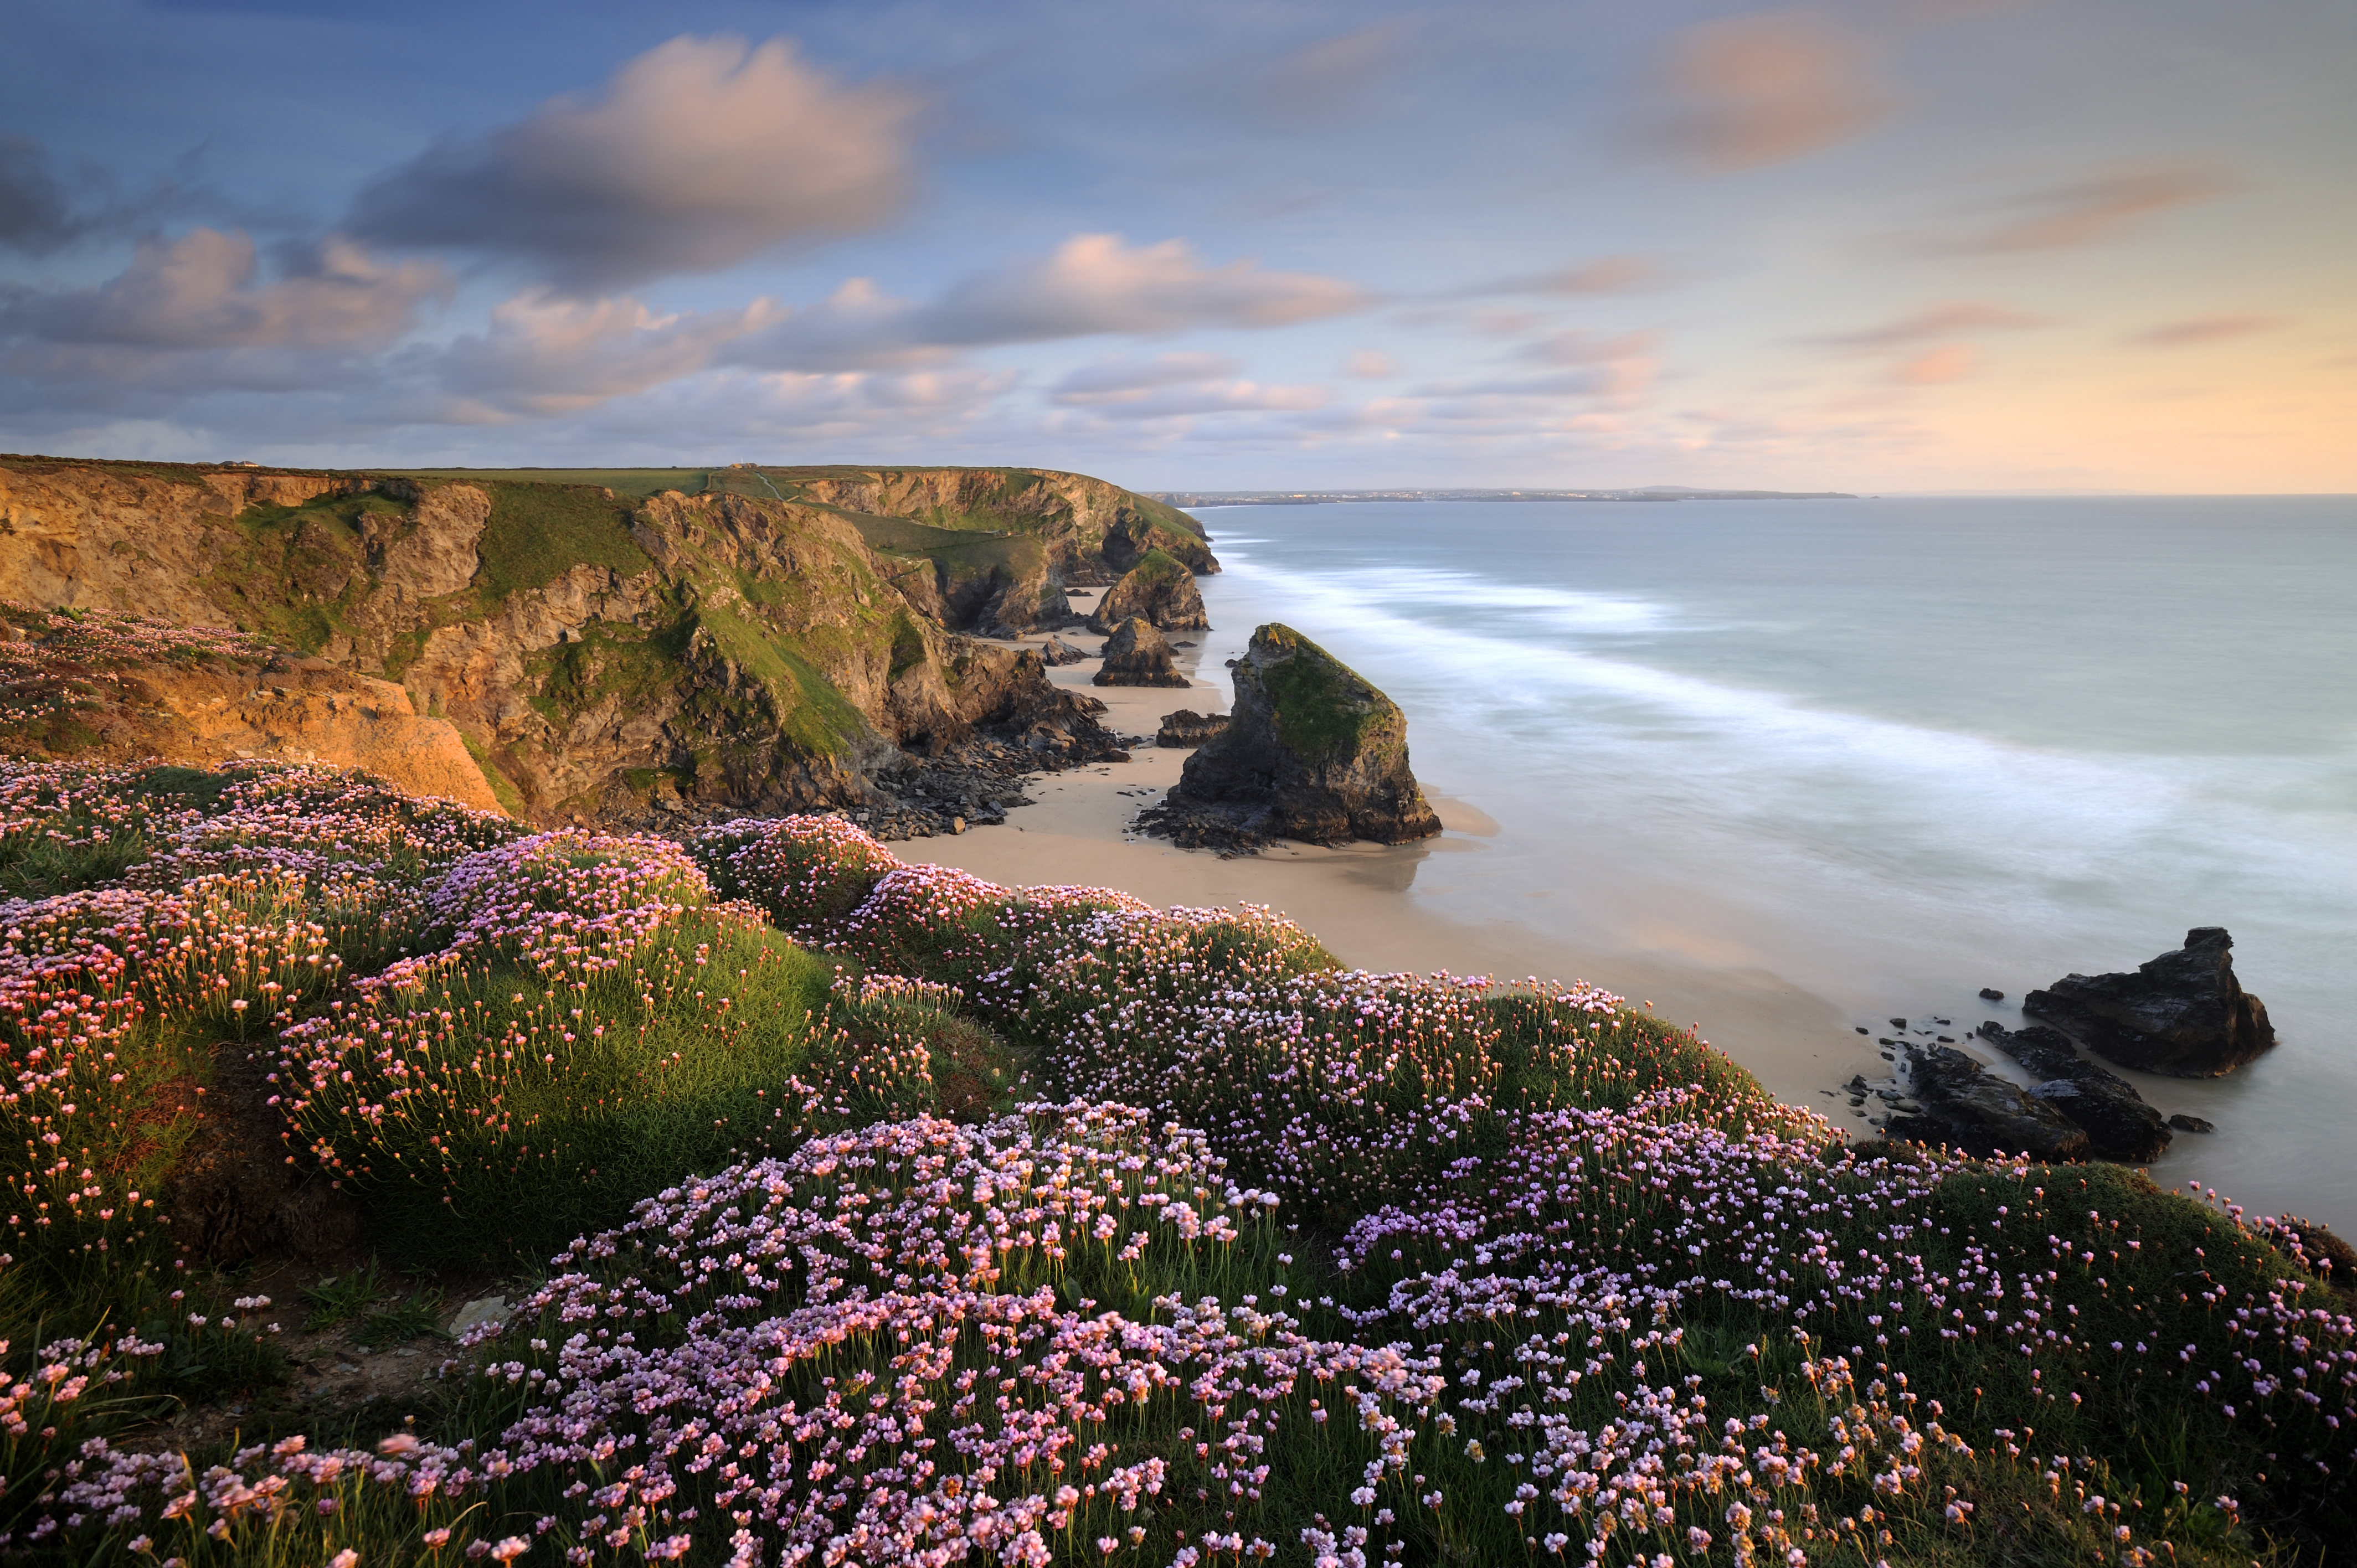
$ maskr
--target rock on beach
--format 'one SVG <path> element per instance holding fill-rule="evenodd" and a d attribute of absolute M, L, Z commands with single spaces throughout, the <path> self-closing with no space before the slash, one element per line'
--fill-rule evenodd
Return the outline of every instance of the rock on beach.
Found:
<path fill-rule="evenodd" d="M 2073 973 L 2024 997 L 2023 1012 L 2066 1030 L 2100 1056 L 2137 1070 L 2179 1077 L 2222 1077 L 2271 1048 L 2276 1036 L 2263 1003 L 2242 989 L 2233 971 L 2231 935 L 2222 928 L 2198 928 L 2188 931 L 2184 946 L 2141 964 L 2136 972 L 2090 976 Z"/>

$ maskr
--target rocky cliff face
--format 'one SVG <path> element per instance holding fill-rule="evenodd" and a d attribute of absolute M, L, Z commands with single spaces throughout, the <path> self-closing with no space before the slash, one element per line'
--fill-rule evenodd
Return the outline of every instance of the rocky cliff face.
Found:
<path fill-rule="evenodd" d="M 1287 627 L 1271 624 L 1256 629 L 1244 658 L 1234 664 L 1235 698 L 1228 725 L 1190 757 L 1165 802 L 1140 820 L 1183 845 L 1253 850 L 1277 837 L 1333 845 L 1359 839 L 1397 844 L 1437 834 L 1442 827 L 1410 772 L 1404 714 L 1396 704 L 1331 655 Z"/>
<path fill-rule="evenodd" d="M 1153 626 L 1142 618 L 1133 618 L 1120 623 L 1103 647 L 1102 667 L 1092 680 L 1098 686 L 1186 687 L 1191 682 L 1174 667 L 1172 648 Z"/>
<path fill-rule="evenodd" d="M 188 630 L 142 618 L 9 606 L 0 636 L 0 756 L 112 762 L 145 758 L 203 769 L 240 758 L 267 757 L 366 769 L 409 793 L 449 799 L 484 811 L 508 809 L 471 755 L 459 730 L 447 719 L 417 715 L 404 687 L 333 667 L 323 660 L 271 649 L 242 634 Z"/>
<path fill-rule="evenodd" d="M 995 648 L 946 630 L 938 578 L 894 570 L 836 501 L 811 499 L 799 480 L 779 488 L 789 499 L 670 491 L 640 499 L 592 486 L 362 475 L 282 474 L 12 459 L 0 467 L 0 599 L 160 616 L 184 624 L 241 627 L 348 673 L 397 683 L 425 715 L 452 720 L 526 814 L 544 821 L 660 800 L 767 809 L 867 803 L 876 779 L 904 765 L 904 748 L 937 755 L 988 730 L 1032 759 L 1091 756 L 1112 746 L 1081 700 L 1053 689 L 1036 653 Z M 808 481 L 866 507 L 988 502 L 1037 523 L 1036 549 L 1085 564 L 1164 528 L 1152 504 L 1081 477 L 910 470 Z"/>

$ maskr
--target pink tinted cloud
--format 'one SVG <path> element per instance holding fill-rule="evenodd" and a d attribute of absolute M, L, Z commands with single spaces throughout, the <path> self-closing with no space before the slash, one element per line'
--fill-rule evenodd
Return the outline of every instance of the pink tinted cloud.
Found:
<path fill-rule="evenodd" d="M 1662 272 L 1657 259 L 1634 253 L 1600 257 L 1548 271 L 1504 279 L 1479 292 L 1489 293 L 1526 293 L 1567 295 L 1578 295 L 1620 292 L 1655 281 Z"/>
<path fill-rule="evenodd" d="M 2031 193 L 2014 204 L 2013 214 L 1977 229 L 1932 240 L 1926 248 L 1953 253 L 2005 254 L 2077 248 L 2116 239 L 2144 219 L 2223 195 L 2234 188 L 2232 177 L 2212 164 L 2190 161 L 2157 161 L 2113 166 L 2072 182 Z"/>
<path fill-rule="evenodd" d="M 384 264 L 354 242 L 333 235 L 302 254 L 275 279 L 264 281 L 253 242 L 245 234 L 198 228 L 177 238 L 143 241 L 124 272 L 91 289 L 24 295 L 0 314 L 0 334 L 150 351 L 269 349 L 349 349 L 382 347 L 409 330 L 423 302 L 449 295 L 452 281 L 440 267 L 427 262 Z"/>
<path fill-rule="evenodd" d="M 877 225 L 899 208 L 912 186 L 913 95 L 890 84 L 844 85 L 803 62 L 784 38 L 749 47 L 743 38 L 678 37 L 631 60 L 596 98 L 556 98 L 519 122 L 473 140 L 443 142 L 364 189 L 349 221 L 353 232 L 388 243 L 467 247 L 519 258 L 566 289 L 586 289 L 675 274 L 722 270 L 803 234 L 851 232 Z"/>
<path fill-rule="evenodd" d="M 2197 346 L 2272 331 L 2287 324 L 2284 317 L 2264 315 L 2218 315 L 2161 324 L 2132 335 L 2128 340 L 2142 347 L 2168 349 Z"/>
<path fill-rule="evenodd" d="M 1969 331 L 2034 328 L 2053 325 L 2050 320 L 1989 301 L 1960 300 L 1939 303 L 1867 328 L 1822 336 L 1813 340 L 1827 346 L 1854 350 L 1870 350 L 1896 348 Z"/>
<path fill-rule="evenodd" d="M 1787 161 L 1847 140 L 1874 124 L 1889 111 L 1889 96 L 1874 80 L 1864 46 L 1822 19 L 1798 13 L 1764 13 L 1696 25 L 1678 34 L 1659 81 L 1665 104 L 1645 132 L 1646 139 L 1703 172 L 1726 173 Z"/>
<path fill-rule="evenodd" d="M 1964 379 L 1979 368 L 1979 350 L 1970 344 L 1950 343 L 1933 346 L 1900 362 L 1891 371 L 1890 379 L 1900 384 L 1920 386 L 1942 384 Z"/>

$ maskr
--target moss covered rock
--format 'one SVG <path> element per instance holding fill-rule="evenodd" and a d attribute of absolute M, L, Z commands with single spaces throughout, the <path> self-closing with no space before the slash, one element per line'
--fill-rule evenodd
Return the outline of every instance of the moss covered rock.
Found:
<path fill-rule="evenodd" d="M 1208 628 L 1210 624 L 1191 572 L 1183 562 L 1158 548 L 1147 551 L 1103 597 L 1092 618 L 1092 625 L 1100 631 L 1110 631 L 1135 617 L 1164 630 Z"/>
<path fill-rule="evenodd" d="M 1288 627 L 1274 624 L 1259 627 L 1234 671 L 1235 701 L 1228 726 L 1188 759 L 1179 783 L 1146 823 L 1184 845 L 1254 849 L 1277 837 L 1330 845 L 1360 840 L 1398 844 L 1437 834 L 1442 828 L 1410 770 L 1405 714 L 1398 705 L 1332 655 Z"/>

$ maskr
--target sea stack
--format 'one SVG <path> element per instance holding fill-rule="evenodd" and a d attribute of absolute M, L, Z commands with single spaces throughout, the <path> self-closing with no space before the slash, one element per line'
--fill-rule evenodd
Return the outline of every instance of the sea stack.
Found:
<path fill-rule="evenodd" d="M 1104 595 L 1091 616 L 1090 626 L 1100 631 L 1111 631 L 1130 618 L 1141 618 L 1161 630 L 1206 629 L 1209 626 L 1203 604 L 1189 566 L 1159 548 L 1148 550 Z"/>
<path fill-rule="evenodd" d="M 1103 665 L 1092 680 L 1097 686 L 1134 686 L 1188 687 L 1190 683 L 1187 676 L 1174 669 L 1171 647 L 1157 629 L 1143 618 L 1133 617 L 1121 622 L 1104 646 Z"/>
<path fill-rule="evenodd" d="M 2250 1062 L 2273 1046 L 2276 1037 L 2263 1003 L 2242 990 L 2232 968 L 2232 938 L 2222 927 L 2190 929 L 2183 947 L 2147 961 L 2135 972 L 2089 976 L 2073 973 L 2024 997 L 2023 1012 L 2060 1026 L 2097 1054 L 2130 1069 L 2178 1077 L 2219 1077 Z"/>
<path fill-rule="evenodd" d="M 1146 815 L 1146 826 L 1185 845 L 1255 850 L 1276 837 L 1334 846 L 1356 840 L 1398 844 L 1438 834 L 1442 827 L 1410 771 L 1405 714 L 1394 703 L 1330 654 L 1286 626 L 1269 624 L 1255 630 L 1245 656 L 1233 663 L 1234 703 L 1228 725 L 1190 757 L 1164 805 Z"/>

